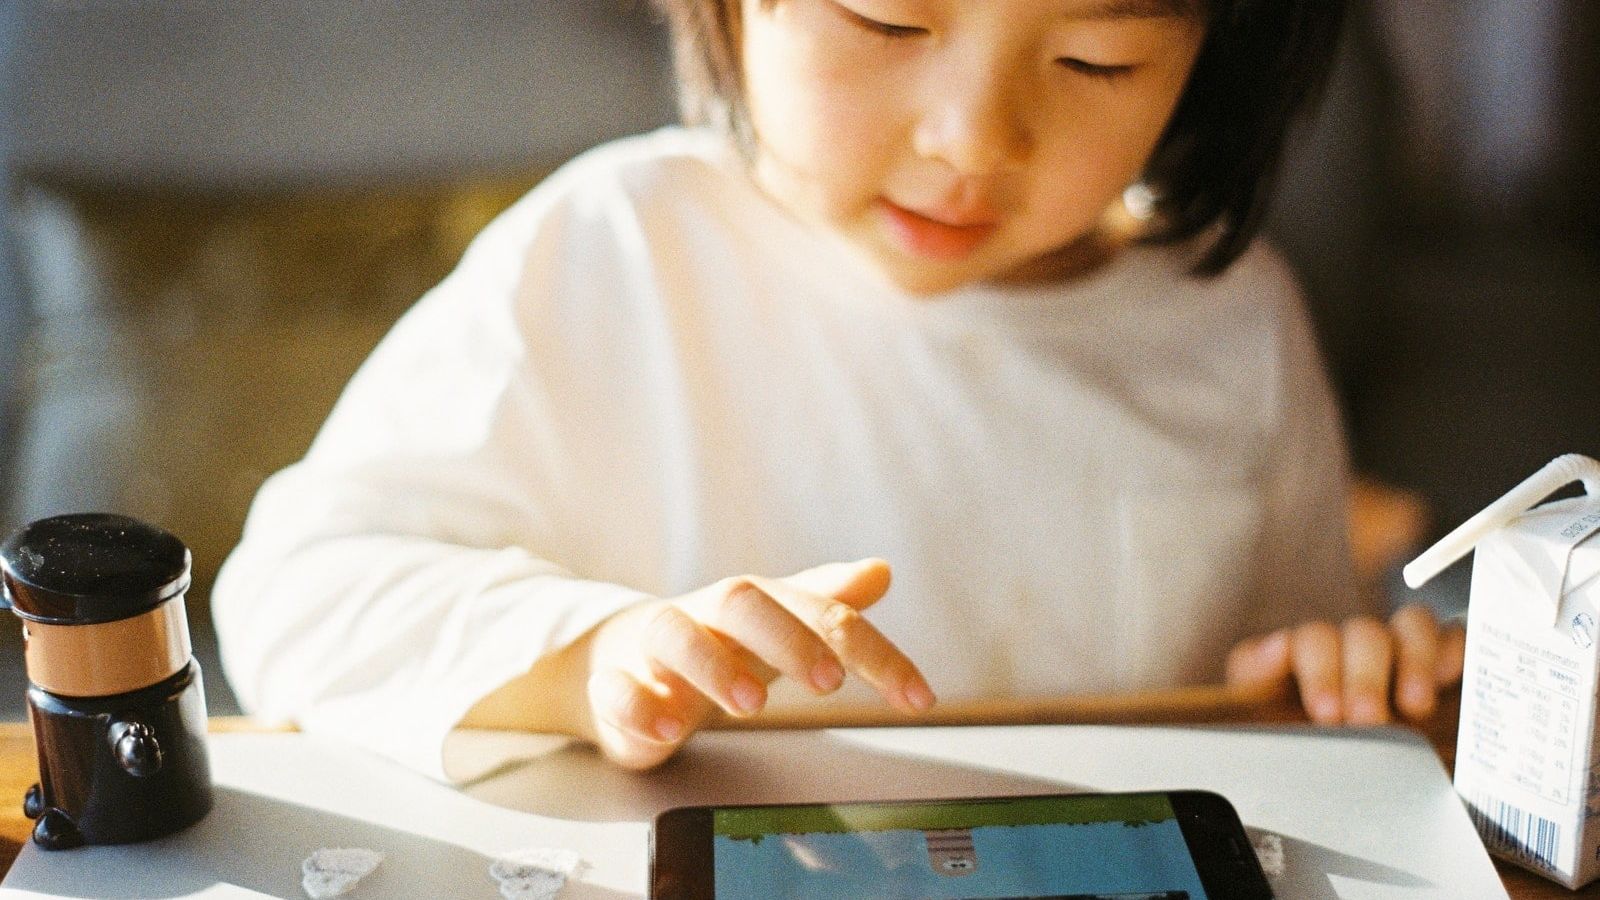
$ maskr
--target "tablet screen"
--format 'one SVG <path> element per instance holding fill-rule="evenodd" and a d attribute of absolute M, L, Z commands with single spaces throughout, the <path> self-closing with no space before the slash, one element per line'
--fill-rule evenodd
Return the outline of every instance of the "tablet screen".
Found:
<path fill-rule="evenodd" d="M 715 810 L 712 820 L 715 893 L 717 900 L 776 900 L 787 897 L 826 898 L 898 897 L 1029 900 L 1203 900 L 1206 896 L 1170 800 L 1162 793 L 914 803 L 732 808 Z"/>

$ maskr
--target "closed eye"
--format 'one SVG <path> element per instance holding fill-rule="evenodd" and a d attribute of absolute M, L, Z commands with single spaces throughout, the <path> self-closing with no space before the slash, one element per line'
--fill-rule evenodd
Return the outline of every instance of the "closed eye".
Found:
<path fill-rule="evenodd" d="M 919 36 L 928 33 L 926 28 L 888 23 L 867 17 L 841 4 L 835 3 L 836 8 L 848 19 L 854 24 L 870 32 L 890 38 L 905 38 Z"/>
<path fill-rule="evenodd" d="M 1057 60 L 1058 64 L 1074 72 L 1096 78 L 1108 80 L 1113 80 L 1129 75 L 1135 70 L 1136 66 L 1131 64 L 1108 65 L 1094 63 L 1078 58 L 1066 57 Z"/>

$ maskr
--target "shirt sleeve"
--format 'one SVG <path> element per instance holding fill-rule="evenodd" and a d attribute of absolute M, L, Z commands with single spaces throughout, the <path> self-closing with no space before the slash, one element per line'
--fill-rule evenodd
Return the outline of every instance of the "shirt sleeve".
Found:
<path fill-rule="evenodd" d="M 475 702 L 611 615 L 649 597 L 640 591 L 578 576 L 559 562 L 559 536 L 550 515 L 557 454 L 539 416 L 540 395 L 523 364 L 528 344 L 522 333 L 539 298 L 526 296 L 524 272 L 537 262 L 549 212 L 536 191 L 480 234 L 452 274 L 403 317 L 352 379 L 305 459 L 268 480 L 252 505 L 241 541 L 219 574 L 212 602 L 227 676 L 247 709 L 260 717 L 351 740 L 437 778 L 462 777 L 444 759 L 446 737 Z"/>
<path fill-rule="evenodd" d="M 1257 633 L 1318 619 L 1336 621 L 1369 611 L 1358 596 L 1349 545 L 1347 512 L 1349 479 L 1346 438 L 1339 409 L 1303 299 L 1287 266 L 1275 260 L 1279 322 L 1276 375 L 1269 407 L 1273 409 L 1264 474 L 1264 523 L 1258 557 L 1255 613 L 1251 631 Z"/>

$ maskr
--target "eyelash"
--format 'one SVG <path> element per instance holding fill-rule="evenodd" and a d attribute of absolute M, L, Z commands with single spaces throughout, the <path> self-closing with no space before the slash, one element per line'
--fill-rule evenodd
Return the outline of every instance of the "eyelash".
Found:
<path fill-rule="evenodd" d="M 1136 66 L 1130 65 L 1101 65 L 1074 58 L 1063 58 L 1056 61 L 1061 65 L 1073 72 L 1093 78 L 1110 81 L 1122 78 L 1132 73 Z"/>
<path fill-rule="evenodd" d="M 920 36 L 928 32 L 925 28 L 888 23 L 869 18 L 839 4 L 838 8 L 854 23 L 865 30 L 888 39 L 902 39 Z M 1091 63 L 1084 60 L 1069 57 L 1056 60 L 1060 65 L 1076 73 L 1100 80 L 1113 81 L 1129 75 L 1135 67 L 1131 65 L 1104 65 Z"/>
<path fill-rule="evenodd" d="M 857 25 L 873 33 L 884 37 L 893 39 L 915 37 L 926 33 L 926 29 L 920 27 L 899 25 L 883 22 L 869 18 L 844 7 L 838 7 Z"/>

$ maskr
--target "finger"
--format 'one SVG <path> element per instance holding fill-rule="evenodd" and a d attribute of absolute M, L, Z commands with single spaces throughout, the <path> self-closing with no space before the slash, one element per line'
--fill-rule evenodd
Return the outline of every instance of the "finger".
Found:
<path fill-rule="evenodd" d="M 1342 674 L 1344 697 L 1344 720 L 1352 724 L 1369 725 L 1386 723 L 1390 717 L 1389 697 L 1394 653 L 1390 633 L 1380 621 L 1370 617 L 1360 617 L 1344 622 L 1342 630 Z"/>
<path fill-rule="evenodd" d="M 798 589 L 778 579 L 752 578 L 753 582 L 816 634 L 847 670 L 856 673 L 893 705 L 907 712 L 920 712 L 932 706 L 936 699 L 922 674 L 904 653 L 868 622 L 858 609 L 846 603 Z"/>
<path fill-rule="evenodd" d="M 1428 719 L 1435 711 L 1438 682 L 1435 674 L 1438 668 L 1439 630 L 1432 612 L 1424 606 L 1408 605 L 1395 613 L 1390 619 L 1390 629 L 1394 639 L 1395 659 L 1395 680 L 1394 693 L 1396 705 L 1403 714 L 1414 720 Z"/>
<path fill-rule="evenodd" d="M 596 671 L 589 679 L 588 688 L 591 706 L 597 723 L 611 728 L 630 739 L 654 744 L 677 745 L 686 737 L 687 724 L 682 716 L 668 705 L 665 697 L 623 670 L 609 668 Z"/>
<path fill-rule="evenodd" d="M 1289 631 L 1279 630 L 1263 636 L 1242 641 L 1231 650 L 1226 662 L 1226 681 L 1231 685 L 1265 690 L 1277 687 L 1288 680 L 1290 673 L 1290 651 Z"/>
<path fill-rule="evenodd" d="M 699 620 L 725 639 L 738 645 L 763 664 L 819 694 L 833 691 L 841 685 L 845 676 L 844 669 L 825 643 L 783 606 L 747 578 L 732 580 L 707 603 L 697 599 L 691 612 L 700 611 Z"/>
<path fill-rule="evenodd" d="M 742 717 L 753 715 L 766 703 L 766 687 L 748 668 L 731 647 L 677 606 L 668 604 L 661 609 L 646 627 L 644 634 L 644 652 L 651 665 L 681 677 L 696 689 L 731 715 Z"/>
<path fill-rule="evenodd" d="M 1441 628 L 1437 656 L 1435 676 L 1439 685 L 1444 686 L 1454 685 L 1461 680 L 1463 674 L 1466 631 L 1457 624 Z"/>
<path fill-rule="evenodd" d="M 1310 717 L 1320 724 L 1335 724 L 1340 722 L 1343 716 L 1340 637 L 1338 629 L 1328 622 L 1316 622 L 1297 627 L 1292 633 L 1290 639 L 1291 666 L 1299 686 L 1302 703 Z"/>
<path fill-rule="evenodd" d="M 825 564 L 790 575 L 781 580 L 801 590 L 840 601 L 858 609 L 865 609 L 883 597 L 889 588 L 891 580 L 891 568 L 883 559 L 869 558 L 854 562 Z"/>

